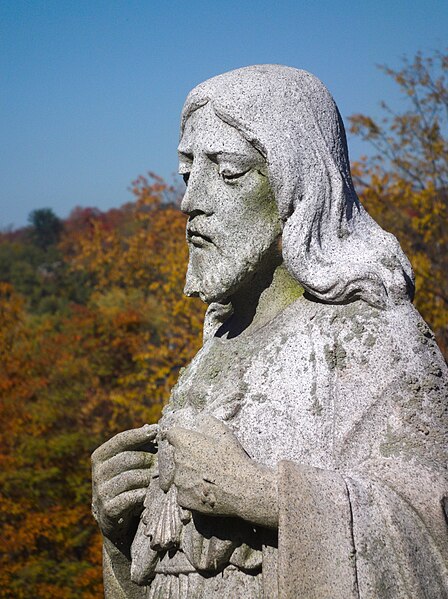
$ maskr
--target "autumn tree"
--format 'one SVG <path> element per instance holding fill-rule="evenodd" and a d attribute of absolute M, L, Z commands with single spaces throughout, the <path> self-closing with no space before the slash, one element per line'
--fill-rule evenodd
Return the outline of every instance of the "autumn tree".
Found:
<path fill-rule="evenodd" d="M 186 218 L 179 209 L 177 192 L 155 177 L 139 177 L 131 187 L 136 200 L 106 213 L 92 208 L 78 208 L 61 224 L 44 210 L 33 213 L 30 229 L 0 234 L 0 536 L 0 597 L 11 599 L 98 599 L 102 596 L 100 535 L 90 512 L 90 452 L 116 432 L 157 420 L 182 367 L 189 362 L 201 344 L 201 327 L 204 308 L 200 301 L 182 296 L 187 253 L 184 235 Z M 428 59 L 420 55 L 397 71 L 384 67 L 404 92 L 409 108 L 396 115 L 384 104 L 385 116 L 380 122 L 358 114 L 351 118 L 351 130 L 375 146 L 374 155 L 355 164 L 353 170 L 365 206 L 380 223 L 397 235 L 414 264 L 417 282 L 417 304 L 446 351 L 448 344 L 446 328 L 448 290 L 446 280 L 448 162 L 446 132 L 448 107 L 446 78 L 448 56 L 438 54 Z"/>
<path fill-rule="evenodd" d="M 69 298 L 74 279 L 85 289 L 61 311 L 37 313 L 10 281 L 0 284 L 0 530 L 0 597 L 15 599 L 98 599 L 102 596 L 101 541 L 97 526 L 90 513 L 90 455 L 94 449 L 117 432 L 157 420 L 181 369 L 192 357 L 200 345 L 203 308 L 200 300 L 189 300 L 182 295 L 187 256 L 184 234 L 186 217 L 180 212 L 169 188 L 160 180 L 140 177 L 133 186 L 136 201 L 121 208 L 107 212 L 79 209 L 66 221 L 58 248 L 66 276 L 54 280 L 60 294 Z M 4 243 L 20 243 L 16 240 L 4 239 Z M 5 264 L 4 277 L 11 275 Z"/>
<path fill-rule="evenodd" d="M 370 213 L 383 227 L 396 235 L 411 260 L 416 276 L 416 305 L 432 328 L 446 356 L 448 352 L 448 234 L 447 221 L 448 199 L 448 53 L 436 52 L 431 57 L 418 53 L 412 61 L 405 59 L 400 70 L 384 66 L 379 68 L 396 82 L 404 98 L 404 110 L 396 112 L 382 102 L 383 116 L 380 120 L 359 114 L 350 117 L 350 131 L 371 144 L 374 152 L 353 165 L 353 174 L 363 202 Z"/>

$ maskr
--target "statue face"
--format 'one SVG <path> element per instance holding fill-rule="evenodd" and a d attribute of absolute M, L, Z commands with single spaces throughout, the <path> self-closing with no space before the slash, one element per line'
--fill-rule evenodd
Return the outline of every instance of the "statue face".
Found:
<path fill-rule="evenodd" d="M 180 164 L 179 171 L 187 182 L 187 189 L 181 205 L 182 210 L 189 215 L 187 226 L 187 240 L 189 247 L 189 262 L 186 279 L 185 294 L 190 295 L 199 295 L 204 302 L 224 301 L 228 298 L 259 269 L 268 268 L 281 233 L 281 224 L 273 194 L 269 184 L 265 160 L 259 152 L 245 140 L 237 130 L 217 117 L 209 103 L 193 113 L 188 120 L 178 149 Z"/>

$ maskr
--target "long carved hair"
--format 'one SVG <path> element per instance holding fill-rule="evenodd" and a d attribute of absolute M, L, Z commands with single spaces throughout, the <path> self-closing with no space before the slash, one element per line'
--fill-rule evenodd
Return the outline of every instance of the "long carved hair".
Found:
<path fill-rule="evenodd" d="M 340 303 L 360 299 L 381 308 L 412 299 L 414 291 L 414 280 L 412 268 L 395 237 L 382 229 L 367 213 L 359 202 L 351 177 L 345 131 L 341 117 L 332 96 L 318 79 L 305 71 L 279 65 L 256 65 L 235 70 L 210 79 L 194 88 L 188 96 L 182 112 L 181 136 L 188 116 L 209 102 L 218 117 L 238 130 L 264 157 L 267 163 L 269 178 L 283 223 L 282 249 L 285 266 L 310 294 L 326 302 Z"/>

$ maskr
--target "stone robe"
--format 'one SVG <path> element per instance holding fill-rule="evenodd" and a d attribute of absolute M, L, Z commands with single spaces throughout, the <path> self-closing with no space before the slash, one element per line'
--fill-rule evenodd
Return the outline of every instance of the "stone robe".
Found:
<path fill-rule="evenodd" d="M 234 598 L 373 599 L 448 599 L 447 498 L 447 369 L 431 331 L 408 301 L 383 311 L 358 300 L 345 305 L 329 305 L 301 297 L 265 326 L 229 340 L 213 334 L 180 377 L 159 424 L 162 432 L 175 425 L 194 428 L 196 415 L 206 410 L 227 424 L 253 459 L 276 469 L 278 477 L 279 533 L 235 519 L 194 515 L 177 507 L 175 486 L 165 493 L 158 486 L 159 468 L 169 478 L 172 465 L 171 449 L 164 440 L 159 443 L 159 465 L 155 464 L 145 506 L 132 549 L 132 579 L 147 588 L 147 598 L 194 599 Z"/>

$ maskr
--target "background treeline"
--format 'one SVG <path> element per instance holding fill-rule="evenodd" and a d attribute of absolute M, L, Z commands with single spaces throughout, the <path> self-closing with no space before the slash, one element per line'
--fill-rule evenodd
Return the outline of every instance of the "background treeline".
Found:
<path fill-rule="evenodd" d="M 199 348 L 204 307 L 198 300 L 186 299 L 182 293 L 187 256 L 184 238 L 185 216 L 179 211 L 179 194 L 155 177 L 140 178 L 132 185 L 135 201 L 105 213 L 95 209 L 76 208 L 64 222 L 47 209 L 33 211 L 28 228 L 0 233 L 0 598 L 98 598 L 102 596 L 100 538 L 90 512 L 90 452 L 116 432 L 157 420 L 179 372 Z M 445 77 L 448 69 L 448 55 L 436 54 L 428 59 L 419 55 L 399 71 L 385 69 L 405 93 L 404 111 L 394 115 L 385 105 L 385 118 L 379 122 L 358 114 L 350 119 L 351 130 L 373 143 L 378 152 L 352 166 L 363 204 L 384 227 L 396 234 L 415 267 L 417 282 L 416 305 L 433 329 L 444 352 L 448 350 L 447 236 L 448 162 L 447 134 L 448 94 Z"/>
<path fill-rule="evenodd" d="M 156 421 L 180 370 L 200 346 L 202 303 L 184 298 L 182 291 L 186 257 L 185 218 L 171 199 L 174 192 L 159 181 L 140 179 L 134 184 L 135 202 L 105 213 L 90 209 L 77 209 L 62 223 L 50 211 L 40 210 L 32 214 L 29 228 L 1 235 L 0 246 L 0 439 L 1 533 L 0 597 L 35 598 L 102 597 L 100 540 L 90 513 L 90 476 L 89 453 L 117 431 Z"/>

